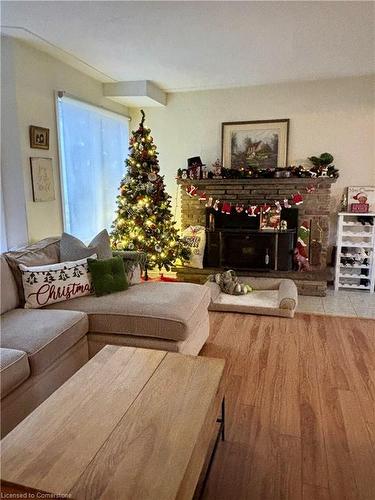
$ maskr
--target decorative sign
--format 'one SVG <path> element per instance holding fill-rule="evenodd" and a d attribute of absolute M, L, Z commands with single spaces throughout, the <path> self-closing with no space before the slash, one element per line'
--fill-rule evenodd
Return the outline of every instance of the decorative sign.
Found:
<path fill-rule="evenodd" d="M 375 186 L 352 186 L 348 188 L 348 208 L 350 212 L 357 213 L 362 213 L 375 212 Z"/>
<path fill-rule="evenodd" d="M 54 180 L 53 175 L 52 162 L 52 158 L 30 158 L 31 171 L 33 195 L 33 202 L 43 202 L 56 200 L 55 199 Z"/>

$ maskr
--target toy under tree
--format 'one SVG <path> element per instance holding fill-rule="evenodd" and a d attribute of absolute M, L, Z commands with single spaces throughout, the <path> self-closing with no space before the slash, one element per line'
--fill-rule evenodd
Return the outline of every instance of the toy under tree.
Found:
<path fill-rule="evenodd" d="M 144 127 L 145 113 L 141 110 L 142 119 L 137 130 L 133 131 L 129 143 L 129 156 L 125 163 L 128 170 L 126 175 L 121 182 L 117 199 L 117 207 L 116 218 L 112 227 L 111 239 L 113 247 L 118 250 L 134 250 L 145 252 L 147 257 L 147 267 L 170 270 L 171 266 L 179 260 L 183 262 L 189 258 L 190 251 L 186 244 L 179 236 L 172 217 L 171 208 L 171 198 L 166 192 L 163 178 L 159 173 L 159 167 L 158 154 L 148 127 Z"/>

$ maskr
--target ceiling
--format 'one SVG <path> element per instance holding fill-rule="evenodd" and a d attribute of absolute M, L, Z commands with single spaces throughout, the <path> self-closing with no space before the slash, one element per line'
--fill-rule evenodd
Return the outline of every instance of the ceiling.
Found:
<path fill-rule="evenodd" d="M 374 2 L 286 1 L 243 2 L 229 1 L 220 2 L 190 1 L 161 2 L 125 1 L 2 1 L 2 32 L 26 41 L 104 82 L 119 81 L 151 80 L 165 91 L 180 91 L 231 87 L 369 74 L 375 72 Z"/>

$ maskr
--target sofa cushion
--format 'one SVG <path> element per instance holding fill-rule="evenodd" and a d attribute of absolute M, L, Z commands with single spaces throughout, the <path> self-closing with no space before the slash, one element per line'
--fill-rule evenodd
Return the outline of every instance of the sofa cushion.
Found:
<path fill-rule="evenodd" d="M 90 257 L 92 254 L 96 254 L 99 259 L 107 259 L 112 257 L 112 253 L 108 231 L 104 229 L 96 235 L 87 247 L 81 240 L 65 232 L 62 235 L 60 243 L 60 257 L 61 261 L 71 261 L 78 260 Z"/>
<path fill-rule="evenodd" d="M 186 339 L 190 331 L 201 322 L 202 318 L 207 312 L 210 296 L 209 289 L 205 286 L 187 283 L 146 282 L 132 287 L 125 291 L 101 297 L 83 297 L 47 306 L 50 309 L 65 309 L 85 311 L 89 317 L 89 332 L 94 333 L 103 333 L 126 334 L 155 337 L 177 341 Z"/>
<path fill-rule="evenodd" d="M 1 347 L 23 350 L 27 353 L 29 360 L 32 375 L 42 372 L 65 352 L 83 337 L 88 332 L 88 321 L 87 317 L 84 313 L 75 311 L 59 311 L 15 309 L 6 313 L 2 317 L 2 324 Z"/>
<path fill-rule="evenodd" d="M 30 368 L 27 355 L 24 351 L 12 349 L 2 348 L 0 350 L 0 368 L 1 390 L 1 399 L 3 398 L 16 388 L 30 376 Z"/>
<path fill-rule="evenodd" d="M 57 263 L 60 261 L 59 238 L 46 238 L 36 243 L 15 251 L 11 251 L 4 254 L 15 279 L 18 291 L 20 305 L 23 307 L 25 301 L 22 280 L 22 276 L 18 266 L 22 264 L 28 267 L 33 266 L 39 266 L 49 264 Z"/>
<path fill-rule="evenodd" d="M 1 314 L 15 308 L 19 305 L 19 300 L 17 286 L 14 277 L 10 268 L 4 256 L 2 254 L 0 257 L 0 263 L 1 267 L 0 271 L 1 283 Z"/>

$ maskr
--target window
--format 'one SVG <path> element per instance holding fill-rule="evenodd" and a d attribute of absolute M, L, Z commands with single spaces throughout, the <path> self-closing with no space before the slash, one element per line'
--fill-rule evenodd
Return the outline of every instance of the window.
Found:
<path fill-rule="evenodd" d="M 116 198 L 121 180 L 125 172 L 124 161 L 127 155 L 128 147 L 129 123 L 126 117 L 99 108 L 69 97 L 64 96 L 58 98 L 57 105 L 61 171 L 62 198 L 64 221 L 64 230 L 87 242 L 101 230 L 105 228 L 109 230 L 114 219 L 116 207 Z"/>

